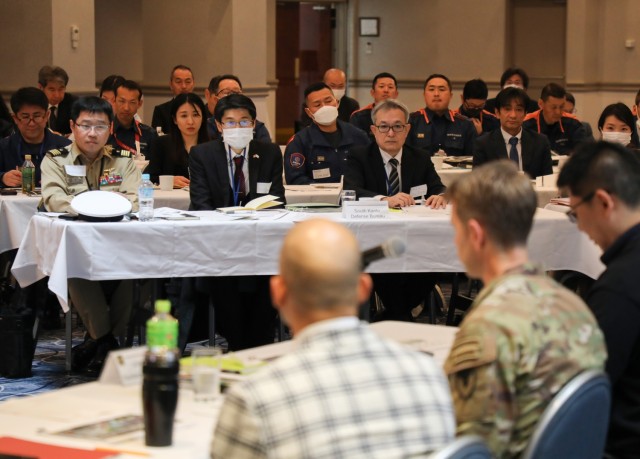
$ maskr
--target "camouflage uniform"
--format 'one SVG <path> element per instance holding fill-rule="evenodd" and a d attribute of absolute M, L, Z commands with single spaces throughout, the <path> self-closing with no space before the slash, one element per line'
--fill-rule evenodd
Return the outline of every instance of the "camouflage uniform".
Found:
<path fill-rule="evenodd" d="M 606 350 L 603 336 L 592 314 L 585 304 L 574 294 L 543 274 L 537 267 L 527 265 L 507 273 L 486 286 L 477 298 L 461 326 L 445 365 L 452 392 L 458 427 L 458 434 L 477 434 L 483 436 L 497 457 L 514 457 L 523 452 L 539 418 L 550 400 L 562 386 L 580 372 L 587 369 L 602 369 L 606 358 Z"/>
<path fill-rule="evenodd" d="M 137 189 L 141 179 L 141 175 L 134 162 L 129 151 L 123 150 L 115 150 L 110 146 L 103 147 L 102 151 L 91 165 L 78 148 L 76 144 L 72 144 L 64 148 L 48 151 L 41 165 L 42 177 L 42 189 L 43 203 L 48 211 L 59 212 L 69 211 L 70 203 L 74 196 L 89 189 L 94 190 L 117 191 L 123 193 L 133 203 L 133 210 L 137 211 Z M 65 169 L 66 165 L 86 165 L 86 178 L 68 175 Z"/>

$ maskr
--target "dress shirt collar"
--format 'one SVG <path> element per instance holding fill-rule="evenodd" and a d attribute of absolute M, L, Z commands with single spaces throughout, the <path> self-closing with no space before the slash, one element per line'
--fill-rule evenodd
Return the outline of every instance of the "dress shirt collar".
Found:
<path fill-rule="evenodd" d="M 379 148 L 382 159 L 385 166 L 387 166 L 389 162 L 390 159 L 395 158 L 398 162 L 398 166 L 402 165 L 401 164 L 402 150 L 402 148 L 395 157 L 390 155 L 390 154 L 380 148 Z"/>
<path fill-rule="evenodd" d="M 298 334 L 294 338 L 294 342 L 297 345 L 314 337 L 328 332 L 333 331 L 352 329 L 356 328 L 360 322 L 358 318 L 354 316 L 345 316 L 347 317 L 342 317 L 320 321 L 307 326 Z"/>
<path fill-rule="evenodd" d="M 518 141 L 519 145 L 521 143 L 522 131 L 522 126 L 518 134 L 514 136 L 505 131 L 502 127 L 500 129 L 503 137 L 506 144 L 509 144 L 509 140 L 513 137 L 518 137 Z"/>
<path fill-rule="evenodd" d="M 231 161 L 237 156 L 244 156 L 245 158 L 245 163 L 247 163 L 249 158 L 249 152 L 250 144 L 248 144 L 242 152 L 238 154 L 232 149 L 231 148 L 227 143 L 223 142 L 224 144 L 225 150 L 227 153 L 228 158 L 227 158 L 229 161 L 229 151 L 230 153 Z"/>

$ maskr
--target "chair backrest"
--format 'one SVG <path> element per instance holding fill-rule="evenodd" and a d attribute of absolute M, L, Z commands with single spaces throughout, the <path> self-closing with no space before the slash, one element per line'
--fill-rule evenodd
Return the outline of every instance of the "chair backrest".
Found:
<path fill-rule="evenodd" d="M 480 437 L 472 435 L 457 437 L 453 442 L 436 452 L 435 452 L 428 456 L 428 459 L 491 459 L 493 456 L 485 443 Z"/>
<path fill-rule="evenodd" d="M 522 459 L 555 458 L 566 458 L 573 457 L 585 459 L 594 458 L 602 458 L 607 434 L 611 399 L 611 390 L 609 380 L 606 374 L 601 371 L 589 370 L 581 373 L 568 382 L 555 396 L 545 410 L 536 427 Z"/>

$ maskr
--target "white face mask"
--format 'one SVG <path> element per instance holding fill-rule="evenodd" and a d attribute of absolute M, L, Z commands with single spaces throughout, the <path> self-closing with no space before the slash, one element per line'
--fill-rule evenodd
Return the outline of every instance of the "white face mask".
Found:
<path fill-rule="evenodd" d="M 344 97 L 346 91 L 344 88 L 340 89 L 334 88 L 332 91 L 336 99 L 339 101 Z"/>
<path fill-rule="evenodd" d="M 619 132 L 614 132 L 602 131 L 602 140 L 613 143 L 617 143 L 621 145 L 626 147 L 631 141 L 631 133 Z"/>
<path fill-rule="evenodd" d="M 231 148 L 238 149 L 242 149 L 246 147 L 250 142 L 253 138 L 253 127 L 247 128 L 237 128 L 223 129 L 223 138 L 224 142 L 228 144 Z"/>
<path fill-rule="evenodd" d="M 313 114 L 313 118 L 316 123 L 320 125 L 330 125 L 335 122 L 338 116 L 338 108 L 330 105 L 324 105 Z"/>
<path fill-rule="evenodd" d="M 504 89 L 512 87 L 514 88 L 523 89 L 524 91 L 524 87 L 520 85 L 514 84 L 505 84 L 503 88 Z"/>

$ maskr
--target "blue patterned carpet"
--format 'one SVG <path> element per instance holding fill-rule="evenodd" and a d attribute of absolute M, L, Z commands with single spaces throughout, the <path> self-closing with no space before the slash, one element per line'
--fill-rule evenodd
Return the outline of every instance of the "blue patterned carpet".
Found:
<path fill-rule="evenodd" d="M 12 397 L 23 396 L 29 396 L 77 384 L 93 381 L 95 378 L 74 374 L 68 374 L 65 370 L 65 350 L 64 329 L 51 331 L 43 331 L 39 339 L 32 366 L 32 378 L 12 379 L 0 377 L 0 403 Z M 73 335 L 73 345 L 78 344 L 82 341 L 83 331 L 77 328 Z"/>

